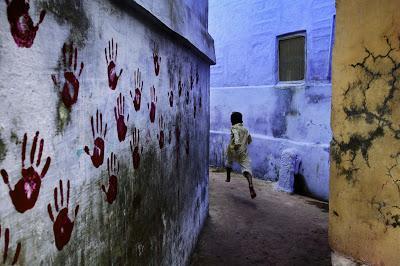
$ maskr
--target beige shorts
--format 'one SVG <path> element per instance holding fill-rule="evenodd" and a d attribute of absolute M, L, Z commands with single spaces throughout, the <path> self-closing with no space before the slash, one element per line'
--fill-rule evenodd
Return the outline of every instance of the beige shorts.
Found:
<path fill-rule="evenodd" d="M 244 153 L 245 154 L 239 154 L 234 151 L 230 151 L 229 148 L 226 153 L 226 158 L 225 167 L 233 168 L 232 167 L 233 162 L 237 162 L 240 166 L 241 168 L 241 172 L 244 174 L 246 172 L 250 173 L 252 175 L 251 165 L 251 161 L 248 155 Z"/>

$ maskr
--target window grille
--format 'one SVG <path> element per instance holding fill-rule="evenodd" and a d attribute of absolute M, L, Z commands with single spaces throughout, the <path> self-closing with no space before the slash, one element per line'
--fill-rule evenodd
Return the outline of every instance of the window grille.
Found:
<path fill-rule="evenodd" d="M 279 40 L 279 81 L 297 81 L 304 80 L 305 64 L 305 36 L 296 36 L 294 37 L 286 37 Z"/>

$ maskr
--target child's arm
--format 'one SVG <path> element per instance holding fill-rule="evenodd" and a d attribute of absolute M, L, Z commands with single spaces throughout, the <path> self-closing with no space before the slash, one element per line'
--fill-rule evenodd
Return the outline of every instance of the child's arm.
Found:
<path fill-rule="evenodd" d="M 249 133 L 247 140 L 247 141 L 249 145 L 252 141 L 252 138 L 250 134 Z"/>

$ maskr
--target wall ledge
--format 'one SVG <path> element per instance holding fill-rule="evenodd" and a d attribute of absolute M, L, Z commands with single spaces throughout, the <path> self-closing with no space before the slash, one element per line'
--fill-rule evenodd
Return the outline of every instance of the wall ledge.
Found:
<path fill-rule="evenodd" d="M 283 142 L 287 144 L 290 144 L 302 146 L 310 146 L 318 148 L 327 149 L 329 150 L 330 146 L 330 144 L 307 142 L 303 142 L 287 139 L 281 138 L 277 138 L 272 136 L 257 134 L 253 134 L 252 132 L 251 137 L 254 139 L 258 139 L 270 141 L 279 142 Z M 210 134 L 221 135 L 230 135 L 230 131 L 224 131 L 210 130 Z"/>
<path fill-rule="evenodd" d="M 332 87 L 332 83 L 325 83 L 315 82 L 317 83 L 312 83 L 292 84 L 288 84 L 282 85 L 284 84 L 262 85 L 254 85 L 234 86 L 211 86 L 210 89 L 215 90 L 220 90 L 227 89 L 225 90 L 240 89 L 247 89 L 245 90 L 252 89 L 264 89 L 262 88 L 268 89 L 275 88 L 279 89 L 290 88 L 301 88 L 310 87 L 314 86 L 331 88 Z"/>
<path fill-rule="evenodd" d="M 211 65 L 215 65 L 216 61 L 214 45 L 214 40 L 208 32 L 207 25 L 202 24 L 197 16 L 194 16 L 193 10 L 180 0 L 178 4 L 174 5 L 174 1 L 156 0 L 110 0 L 113 2 L 127 5 L 146 18 L 149 22 L 183 42 L 183 44 L 189 48 L 202 59 Z M 190 21 L 190 24 L 183 22 Z M 177 5 L 181 8 L 176 8 Z"/>

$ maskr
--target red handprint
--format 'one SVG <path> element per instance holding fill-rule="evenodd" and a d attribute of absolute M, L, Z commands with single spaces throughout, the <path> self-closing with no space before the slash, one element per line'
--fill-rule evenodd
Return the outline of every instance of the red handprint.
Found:
<path fill-rule="evenodd" d="M 117 195 L 118 185 L 117 180 L 117 176 L 119 172 L 119 162 L 118 162 L 115 154 L 111 152 L 111 158 L 107 158 L 107 169 L 109 177 L 108 186 L 108 190 L 106 190 L 106 188 L 103 184 L 101 187 L 102 191 L 106 194 L 106 201 L 110 204 L 112 204 L 115 200 Z"/>
<path fill-rule="evenodd" d="M 80 76 L 84 67 L 84 63 L 81 61 L 79 73 L 77 70 L 77 56 L 78 52 L 76 47 L 74 48 L 72 43 L 68 46 L 64 43 L 62 51 L 63 51 L 64 78 L 64 82 L 61 94 L 62 101 L 67 108 L 71 108 L 73 104 L 77 102 L 79 91 L 80 84 L 78 79 Z M 61 86 L 60 82 L 60 76 L 56 77 L 53 73 L 52 79 L 55 86 L 56 86 L 59 90 Z M 66 61 L 68 57 L 68 62 Z"/>
<path fill-rule="evenodd" d="M 13 203 L 15 207 L 18 212 L 23 213 L 28 210 L 34 207 L 39 195 L 41 184 L 41 180 L 46 174 L 50 166 L 51 158 L 47 157 L 44 167 L 39 175 L 36 168 L 40 166 L 44 142 L 43 138 L 39 141 L 39 151 L 38 156 L 36 162 L 36 166 L 34 165 L 35 159 L 36 148 L 38 141 L 39 136 L 39 132 L 36 132 L 31 149 L 30 156 L 30 165 L 27 169 L 25 166 L 25 159 L 27 139 L 27 135 L 26 132 L 23 139 L 22 150 L 22 168 L 21 172 L 22 176 L 14 187 L 13 191 L 9 182 L 9 177 L 7 172 L 2 168 L 1 173 L 4 183 L 8 186 L 9 190 L 9 194 Z"/>
<path fill-rule="evenodd" d="M 199 107 L 201 110 L 202 106 L 202 98 L 200 94 L 199 99 Z M 200 93 L 201 93 L 201 92 L 200 91 Z"/>
<path fill-rule="evenodd" d="M 194 89 L 193 88 L 194 82 L 195 81 L 194 78 L 193 71 L 191 67 L 191 71 L 189 72 L 191 72 L 190 77 L 190 90 Z"/>
<path fill-rule="evenodd" d="M 194 111 L 193 109 L 194 113 L 193 111 L 194 118 L 195 120 L 196 116 L 196 112 L 197 108 L 196 103 L 196 98 L 194 95 L 193 100 L 193 105 Z"/>
<path fill-rule="evenodd" d="M 187 106 L 190 102 L 190 93 L 188 87 L 185 93 L 185 102 Z"/>
<path fill-rule="evenodd" d="M 177 123 L 175 127 L 175 138 L 176 142 L 175 146 L 176 156 L 176 160 L 177 166 L 179 165 L 180 151 L 180 133 L 181 135 L 180 127 L 180 123 L 181 121 L 180 116 L 177 120 Z"/>
<path fill-rule="evenodd" d="M 143 89 L 143 81 L 141 81 L 141 73 L 139 69 L 138 70 L 134 72 L 135 91 L 135 93 L 134 97 L 132 91 L 130 91 L 130 95 L 132 99 L 135 110 L 135 111 L 139 111 L 141 106 L 141 96 Z"/>
<path fill-rule="evenodd" d="M 126 133 L 127 131 L 127 127 L 125 123 L 124 108 L 125 110 L 125 97 L 120 93 L 119 97 L 117 99 L 117 105 L 114 109 L 115 119 L 116 120 L 118 137 L 119 141 L 121 142 L 125 140 Z M 129 118 L 129 113 L 127 116 L 126 123 L 128 122 Z"/>
<path fill-rule="evenodd" d="M 154 68 L 156 76 L 158 76 L 160 71 L 161 57 L 159 56 L 158 45 L 157 47 L 154 43 L 153 52 L 153 56 Z"/>
<path fill-rule="evenodd" d="M 7 260 L 8 256 L 8 252 L 10 237 L 10 232 L 9 228 L 6 228 L 4 232 L 4 236 L 5 240 L 4 241 L 3 260 L 3 264 L 5 264 Z M 16 250 L 11 264 L 12 265 L 16 264 L 16 263 L 18 260 L 20 253 L 21 249 L 21 245 L 18 241 Z M 0 239 L 1 237 L 1 227 L 0 225 Z"/>
<path fill-rule="evenodd" d="M 90 156 L 93 164 L 96 168 L 103 164 L 104 156 L 105 144 L 104 140 L 106 136 L 107 130 L 107 122 L 105 125 L 104 131 L 103 133 L 102 113 L 100 113 L 100 123 L 99 120 L 99 112 L 97 109 L 96 116 L 96 131 L 95 133 L 94 124 L 94 119 L 92 115 L 91 119 L 92 133 L 94 141 L 93 153 L 92 155 L 90 154 L 88 146 L 84 146 L 84 151 Z"/>
<path fill-rule="evenodd" d="M 189 153 L 189 140 L 190 142 L 189 136 L 189 132 L 186 132 L 185 145 L 185 151 L 187 156 Z"/>
<path fill-rule="evenodd" d="M 164 133 L 165 125 L 164 120 L 162 114 L 159 119 L 159 131 L 160 131 L 158 135 L 157 133 L 157 138 L 159 142 L 159 145 L 160 149 L 163 149 L 164 145 L 165 138 Z"/>
<path fill-rule="evenodd" d="M 54 219 L 51 204 L 48 204 L 48 213 L 50 218 L 53 223 L 53 229 L 55 240 L 55 244 L 58 250 L 62 250 L 65 245 L 69 242 L 72 232 L 74 225 L 74 221 L 71 221 L 68 215 L 69 200 L 70 192 L 70 180 L 67 181 L 67 190 L 66 207 L 62 208 L 64 205 L 64 200 L 63 187 L 62 180 L 59 181 L 60 193 L 60 201 L 61 205 L 60 206 L 62 209 L 59 211 L 57 186 L 54 190 L 54 200 L 55 210 L 57 213 L 56 219 Z M 75 209 L 75 221 L 77 216 L 79 209 L 79 205 L 77 205 Z"/>
<path fill-rule="evenodd" d="M 180 124 L 181 120 L 179 116 L 178 121 L 178 122 L 175 127 L 175 133 L 176 145 L 179 149 L 180 139 L 180 132 L 181 134 L 180 128 Z"/>
<path fill-rule="evenodd" d="M 179 97 L 181 97 L 183 89 L 184 84 L 183 83 L 180 79 L 178 82 L 178 93 Z"/>
<path fill-rule="evenodd" d="M 134 169 L 138 169 L 140 164 L 140 160 L 139 147 L 140 142 L 139 129 L 136 129 L 135 127 L 133 134 L 132 133 L 133 139 L 133 143 L 131 140 L 130 142 L 130 146 L 132 157 L 133 165 Z M 141 153 L 143 152 L 143 147 L 142 145 L 140 154 Z"/>
<path fill-rule="evenodd" d="M 168 143 L 171 144 L 172 140 L 172 131 L 173 130 L 169 129 L 169 134 Z"/>
<path fill-rule="evenodd" d="M 37 32 L 39 28 L 39 25 L 43 22 L 46 12 L 45 10 L 42 10 L 40 14 L 39 21 L 35 26 L 28 12 L 30 8 L 29 0 L 5 0 L 7 7 L 7 15 L 11 30 L 11 33 L 17 46 L 20 47 L 30 48 L 33 44 Z"/>
<path fill-rule="evenodd" d="M 150 95 L 151 101 L 150 105 L 149 103 L 147 104 L 149 111 L 150 109 L 149 115 L 151 123 L 154 123 L 155 119 L 156 109 L 157 97 L 155 92 L 155 88 L 153 85 L 150 89 Z"/>
<path fill-rule="evenodd" d="M 123 69 L 121 69 L 119 75 L 116 74 L 116 65 L 117 57 L 118 45 L 116 42 L 115 47 L 115 53 L 114 50 L 114 45 L 113 38 L 112 40 L 108 42 L 108 55 L 107 52 L 107 48 L 105 48 L 105 54 L 106 62 L 108 66 L 107 70 L 108 72 L 108 78 L 109 86 L 111 90 L 115 90 L 119 79 L 123 71 Z"/>
<path fill-rule="evenodd" d="M 173 107 L 173 102 L 174 98 L 172 97 L 174 97 L 173 92 L 174 88 L 173 79 L 170 79 L 170 86 L 168 94 L 169 103 L 170 107 Z"/>

